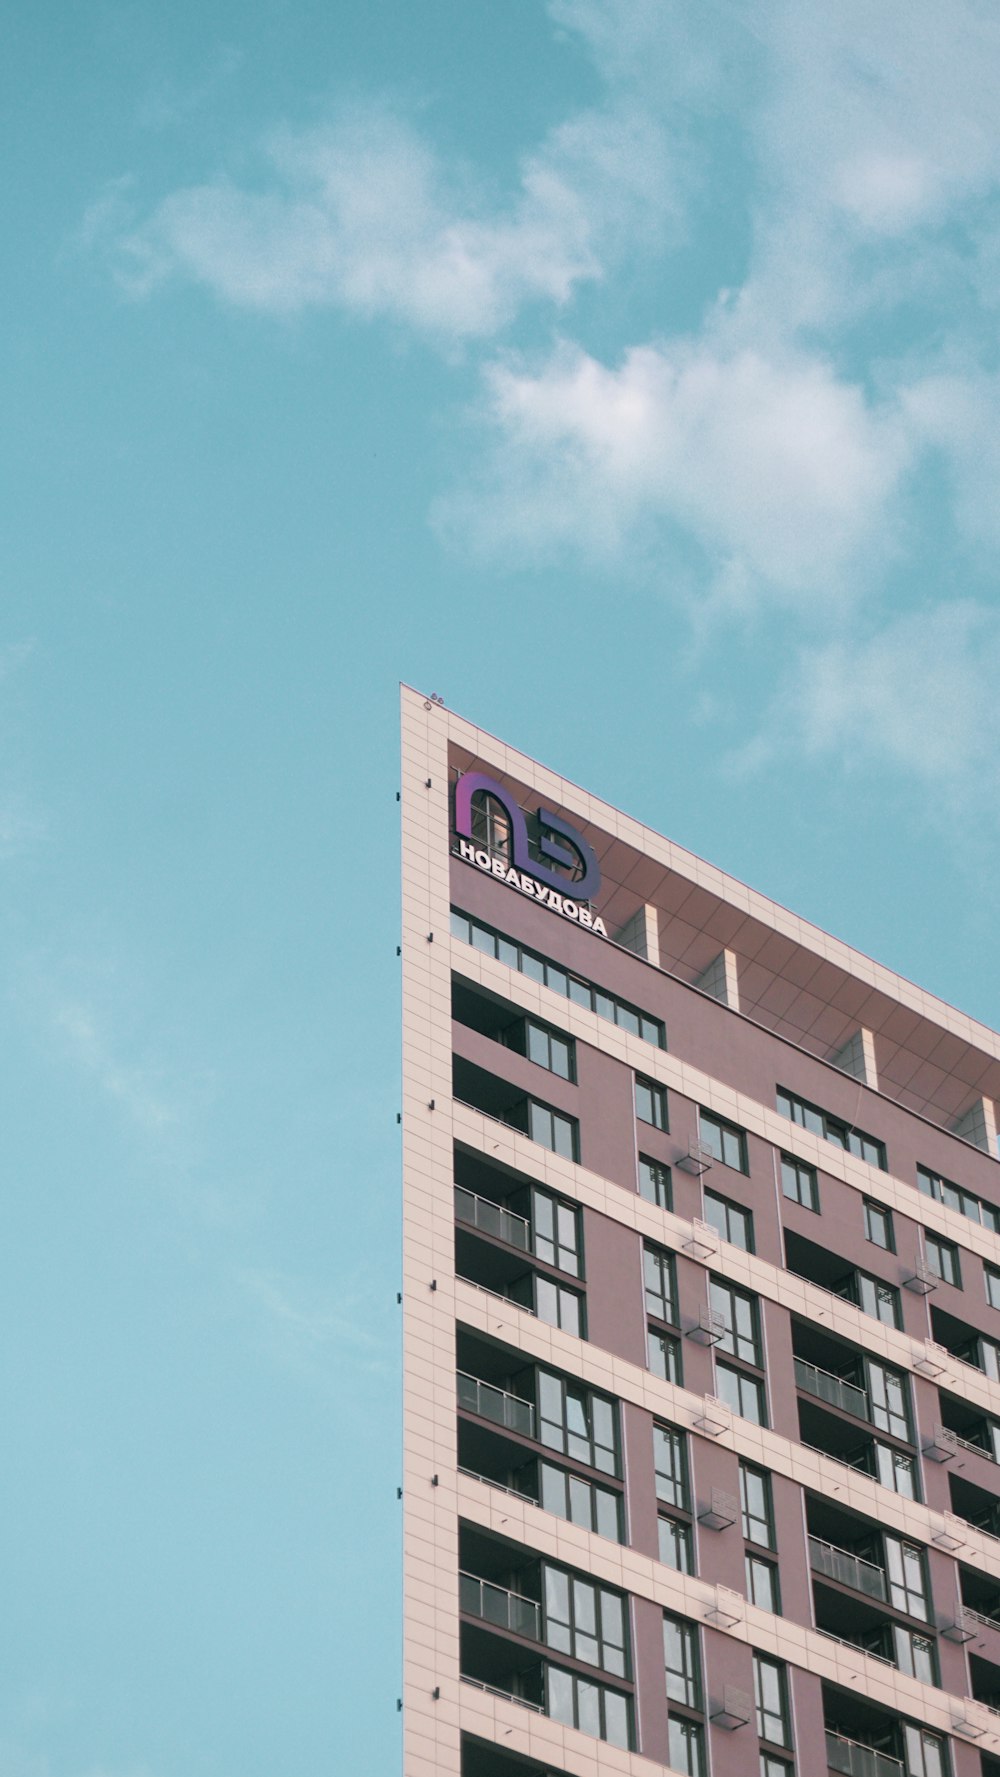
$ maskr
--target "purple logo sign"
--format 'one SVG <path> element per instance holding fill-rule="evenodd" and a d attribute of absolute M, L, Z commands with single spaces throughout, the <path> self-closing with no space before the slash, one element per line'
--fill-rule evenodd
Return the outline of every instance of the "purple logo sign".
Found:
<path fill-rule="evenodd" d="M 484 793 L 501 804 L 509 822 L 512 867 L 529 875 L 552 890 L 570 894 L 579 901 L 593 900 L 599 890 L 601 878 L 597 859 L 590 845 L 578 830 L 551 811 L 540 809 L 536 813 L 540 829 L 536 847 L 544 857 L 580 873 L 576 879 L 550 867 L 530 854 L 526 816 L 510 792 L 487 775 L 479 772 L 467 772 L 458 779 L 455 792 L 455 831 L 469 840 L 474 839 L 472 802 L 477 793 Z"/>

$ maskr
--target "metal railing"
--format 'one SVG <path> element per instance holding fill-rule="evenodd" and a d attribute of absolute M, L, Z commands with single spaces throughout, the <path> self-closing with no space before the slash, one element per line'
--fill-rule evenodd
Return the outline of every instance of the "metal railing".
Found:
<path fill-rule="evenodd" d="M 847 1638 L 835 1635 L 819 1628 L 816 1632 L 825 1638 L 878 1662 L 898 1669 L 896 1660 L 869 1648 L 860 1643 Z"/>
<path fill-rule="evenodd" d="M 796 1356 L 794 1362 L 796 1384 L 806 1392 L 854 1416 L 871 1421 L 869 1397 L 865 1390 Z"/>
<path fill-rule="evenodd" d="M 533 1306 L 519 1301 L 503 1290 L 497 1290 L 477 1282 L 460 1271 L 456 1271 L 456 1278 L 463 1283 L 476 1290 L 532 1316 L 537 1317 Z"/>
<path fill-rule="evenodd" d="M 459 1571 L 459 1597 L 461 1610 L 490 1624 L 530 1638 L 537 1641 L 541 1640 L 542 1621 L 540 1604 L 534 1600 L 471 1574 Z"/>
<path fill-rule="evenodd" d="M 534 1496 L 519 1489 L 496 1480 L 492 1477 L 459 1465 L 457 1472 L 466 1478 L 470 1478 L 525 1502 L 538 1506 L 539 1502 Z"/>
<path fill-rule="evenodd" d="M 991 1447 L 965 1439 L 955 1434 L 955 1441 L 958 1446 L 968 1451 L 982 1455 L 988 1460 L 996 1464 L 998 1458 Z"/>
<path fill-rule="evenodd" d="M 967 1606 L 962 1606 L 962 1616 L 973 1620 L 989 1628 L 1000 1630 L 1000 1614 L 993 1616 L 977 1611 Z"/>
<path fill-rule="evenodd" d="M 902 1760 L 850 1739 L 835 1732 L 826 1730 L 826 1743 L 828 1768 L 836 1772 L 845 1773 L 849 1777 L 905 1777 L 905 1768 Z"/>
<path fill-rule="evenodd" d="M 881 1567 L 849 1551 L 810 1535 L 809 1540 L 810 1568 L 871 1597 L 885 1602 L 888 1598 L 886 1574 Z"/>
<path fill-rule="evenodd" d="M 459 1370 L 457 1374 L 457 1389 L 459 1406 L 507 1429 L 528 1437 L 534 1437 L 535 1412 L 531 1402 Z"/>
<path fill-rule="evenodd" d="M 484 1197 L 455 1185 L 455 1211 L 458 1219 L 521 1250 L 531 1251 L 531 1228 L 527 1219 Z"/>
<path fill-rule="evenodd" d="M 543 1705 L 518 1696 L 512 1693 L 461 1673 L 461 1682 L 479 1690 L 485 1694 L 516 1703 L 520 1706 L 540 1714 L 545 1714 Z"/>

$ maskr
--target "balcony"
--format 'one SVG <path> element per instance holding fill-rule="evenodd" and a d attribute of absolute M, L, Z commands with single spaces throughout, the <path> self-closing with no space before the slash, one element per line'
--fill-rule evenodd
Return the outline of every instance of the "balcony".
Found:
<path fill-rule="evenodd" d="M 532 1403 L 509 1391 L 460 1370 L 457 1374 L 457 1399 L 460 1408 L 505 1429 L 528 1438 L 535 1438 L 535 1411 Z"/>
<path fill-rule="evenodd" d="M 829 1769 L 835 1772 L 844 1773 L 849 1777 L 906 1777 L 903 1761 L 860 1742 L 854 1741 L 828 1729 L 826 1733 L 827 1760 Z"/>
<path fill-rule="evenodd" d="M 530 1223 L 526 1218 L 517 1214 L 491 1199 L 478 1195 L 462 1186 L 455 1185 L 455 1213 L 458 1220 L 520 1251 L 530 1252 L 532 1248 Z"/>
<path fill-rule="evenodd" d="M 795 1377 L 798 1388 L 854 1417 L 870 1421 L 871 1417 L 869 1397 L 865 1390 L 841 1376 L 836 1375 L 797 1356 L 794 1360 Z"/>
<path fill-rule="evenodd" d="M 529 1597 L 472 1574 L 459 1572 L 459 1593 L 460 1609 L 465 1615 L 473 1616 L 490 1625 L 536 1641 L 542 1640 L 542 1616 L 540 1604 Z"/>
<path fill-rule="evenodd" d="M 885 1573 L 882 1568 L 860 1556 L 815 1536 L 809 1535 L 810 1569 L 881 1602 L 888 1602 L 888 1587 Z"/>

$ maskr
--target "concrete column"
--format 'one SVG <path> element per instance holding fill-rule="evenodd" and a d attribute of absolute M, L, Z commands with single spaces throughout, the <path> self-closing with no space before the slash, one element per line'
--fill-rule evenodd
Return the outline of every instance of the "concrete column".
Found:
<path fill-rule="evenodd" d="M 695 981 L 694 985 L 734 1010 L 739 1010 L 739 996 L 736 955 L 731 951 L 724 948 L 714 960 Z"/>
<path fill-rule="evenodd" d="M 830 1058 L 833 1065 L 861 1081 L 874 1090 L 878 1090 L 878 1081 L 875 1054 L 874 1036 L 870 1030 L 860 1027 L 847 1042 Z"/>

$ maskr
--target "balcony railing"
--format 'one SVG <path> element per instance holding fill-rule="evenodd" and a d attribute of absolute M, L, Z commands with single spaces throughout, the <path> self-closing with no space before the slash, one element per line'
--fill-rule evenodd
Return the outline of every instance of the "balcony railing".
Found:
<path fill-rule="evenodd" d="M 460 1610 L 492 1625 L 530 1638 L 537 1641 L 541 1640 L 541 1606 L 537 1601 L 467 1573 L 459 1572 Z"/>
<path fill-rule="evenodd" d="M 457 1185 L 455 1191 L 455 1211 L 458 1219 L 521 1250 L 531 1251 L 531 1236 L 530 1223 L 524 1218 L 496 1203 Z"/>
<path fill-rule="evenodd" d="M 905 1777 L 905 1767 L 901 1760 L 828 1730 L 826 1734 L 826 1742 L 828 1766 L 832 1771 L 848 1774 L 848 1777 Z"/>
<path fill-rule="evenodd" d="M 799 1388 L 855 1417 L 871 1420 L 869 1398 L 865 1390 L 796 1356 L 794 1362 L 796 1382 Z"/>
<path fill-rule="evenodd" d="M 460 1674 L 461 1682 L 479 1690 L 488 1695 L 499 1698 L 505 1701 L 510 1701 L 539 1714 L 545 1713 L 544 1708 L 541 1704 L 518 1696 L 511 1692 L 489 1684 L 464 1674 Z"/>
<path fill-rule="evenodd" d="M 882 1568 L 850 1551 L 840 1548 L 814 1536 L 809 1536 L 810 1568 L 882 1602 L 888 1599 L 886 1576 Z"/>
<path fill-rule="evenodd" d="M 963 1449 L 984 1456 L 987 1460 L 996 1463 L 998 1458 L 989 1446 L 965 1439 L 955 1434 L 955 1443 Z"/>
<path fill-rule="evenodd" d="M 885 1655 L 877 1652 L 857 1641 L 835 1635 L 831 1632 L 818 1628 L 817 1633 L 827 1639 L 885 1665 L 896 1668 L 897 1664 L 896 1660 Z"/>
<path fill-rule="evenodd" d="M 534 1405 L 524 1399 L 459 1370 L 457 1377 L 457 1389 L 459 1406 L 507 1429 L 528 1437 L 534 1437 Z"/>

